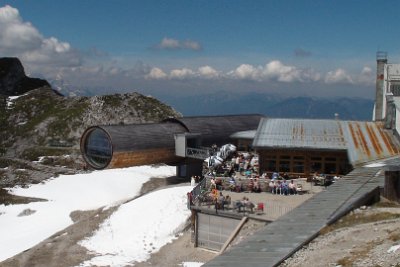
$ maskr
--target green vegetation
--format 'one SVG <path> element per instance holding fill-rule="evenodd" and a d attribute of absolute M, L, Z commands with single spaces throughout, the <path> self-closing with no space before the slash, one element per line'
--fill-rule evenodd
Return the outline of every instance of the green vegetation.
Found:
<path fill-rule="evenodd" d="M 114 94 L 116 95 L 104 95 L 100 97 L 101 101 L 102 99 L 106 105 L 112 107 L 120 107 L 122 104 L 122 95 L 118 94 Z"/>
<path fill-rule="evenodd" d="M 153 121 L 157 122 L 170 117 L 175 117 L 176 115 L 170 107 L 162 103 L 158 100 L 152 97 L 148 97 L 141 95 L 129 101 L 129 105 L 133 106 L 137 111 L 139 115 L 144 117 L 146 121 Z"/>
<path fill-rule="evenodd" d="M 10 109 L 4 108 L 5 112 L 0 112 L 0 133 L 2 137 L 0 141 L 0 156 L 4 155 L 10 147 L 14 149 L 10 151 L 17 154 L 16 156 L 30 161 L 38 160 L 38 156 L 55 156 L 64 155 L 70 152 L 65 150 L 58 151 L 53 148 L 58 144 L 67 143 L 76 148 L 79 144 L 79 133 L 83 132 L 90 124 L 83 119 L 91 108 L 91 104 L 100 101 L 102 110 L 93 110 L 95 115 L 90 123 L 107 124 L 120 124 L 127 121 L 154 122 L 176 115 L 175 111 L 152 97 L 146 97 L 137 93 L 120 95 L 106 95 L 94 98 L 82 97 L 67 98 L 57 95 L 49 88 L 41 88 L 32 91 L 16 99 Z"/>

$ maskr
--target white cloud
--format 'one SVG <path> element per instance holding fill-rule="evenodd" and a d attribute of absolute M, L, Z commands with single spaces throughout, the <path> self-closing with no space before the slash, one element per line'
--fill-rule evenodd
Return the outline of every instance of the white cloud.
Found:
<path fill-rule="evenodd" d="M 242 79 L 255 80 L 259 80 L 260 72 L 260 70 L 253 66 L 249 64 L 242 64 L 234 70 L 230 72 L 228 72 L 228 75 L 233 77 L 235 78 Z"/>
<path fill-rule="evenodd" d="M 208 66 L 203 66 L 198 68 L 198 72 L 199 76 L 208 79 L 213 79 L 218 77 L 219 76 L 219 72 L 210 66 L 206 65 Z"/>
<path fill-rule="evenodd" d="M 2 52 L 17 51 L 21 52 L 27 49 L 32 49 L 36 47 L 41 45 L 42 36 L 40 34 L 30 23 L 23 22 L 21 18 L 18 10 L 8 5 L 0 8 L 0 51 Z"/>
<path fill-rule="evenodd" d="M 162 69 L 155 67 L 151 69 L 150 73 L 145 76 L 146 79 L 164 79 L 168 76 L 167 75 Z"/>
<path fill-rule="evenodd" d="M 350 83 L 350 84 L 354 83 L 352 78 L 351 77 L 344 69 L 340 68 L 336 69 L 336 70 L 328 72 L 325 76 L 325 77 L 324 81 L 329 84 L 336 83 Z"/>
<path fill-rule="evenodd" d="M 287 66 L 283 64 L 279 61 L 278 60 L 274 60 L 266 64 L 266 65 L 262 72 L 263 76 L 264 77 L 268 78 L 272 78 L 282 82 L 287 82 L 302 81 L 302 75 L 301 70 L 293 66 Z"/>
<path fill-rule="evenodd" d="M 200 43 L 195 41 L 189 40 L 185 40 L 183 41 L 171 38 L 165 37 L 164 37 L 159 44 L 155 46 L 155 47 L 159 49 L 174 50 L 184 49 L 197 51 L 202 49 L 202 47 Z"/>
<path fill-rule="evenodd" d="M 177 40 L 170 38 L 164 37 L 159 45 L 160 48 L 165 49 L 176 49 L 180 48 L 180 42 Z"/>
<path fill-rule="evenodd" d="M 59 41 L 56 37 L 45 38 L 30 22 L 24 22 L 17 9 L 7 5 L 0 8 L 0 53 L 12 56 L 19 57 L 23 62 L 34 66 L 38 64 L 46 65 L 69 66 L 75 66 L 80 65 L 82 60 L 81 57 L 77 51 L 73 49 L 69 43 Z"/>
<path fill-rule="evenodd" d="M 363 67 L 362 71 L 361 72 L 357 78 L 357 82 L 361 84 L 369 85 L 373 85 L 374 84 L 376 80 L 375 79 L 375 75 L 373 71 L 370 67 Z"/>
<path fill-rule="evenodd" d="M 297 67 L 293 66 L 285 65 L 279 60 L 275 60 L 268 63 L 264 66 L 260 66 L 256 67 L 252 65 L 248 64 L 243 64 L 238 67 L 234 70 L 229 72 L 228 75 L 237 79 L 261 81 L 273 81 L 286 82 L 288 83 L 293 82 L 297 82 L 318 81 L 321 75 L 312 69 L 301 69 Z"/>
<path fill-rule="evenodd" d="M 185 79 L 193 77 L 195 74 L 191 69 L 185 68 L 181 68 L 183 69 L 175 69 L 170 72 L 170 78 L 173 79 Z"/>
<path fill-rule="evenodd" d="M 194 50 L 201 50 L 202 48 L 201 44 L 195 41 L 187 40 L 183 42 L 182 45 L 183 48 Z"/>

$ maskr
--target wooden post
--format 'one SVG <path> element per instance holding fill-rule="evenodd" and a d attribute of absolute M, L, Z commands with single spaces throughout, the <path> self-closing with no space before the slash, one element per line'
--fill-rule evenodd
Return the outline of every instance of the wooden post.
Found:
<path fill-rule="evenodd" d="M 394 201 L 400 203 L 400 171 L 396 170 L 396 171 L 387 170 L 385 173 L 384 191 L 383 194 L 384 197 L 391 201 Z"/>
<path fill-rule="evenodd" d="M 246 216 L 242 218 L 242 219 L 233 232 L 232 232 L 230 236 L 224 244 L 220 251 L 218 255 L 222 254 L 226 249 L 239 232 L 243 225 L 244 225 L 248 218 Z"/>

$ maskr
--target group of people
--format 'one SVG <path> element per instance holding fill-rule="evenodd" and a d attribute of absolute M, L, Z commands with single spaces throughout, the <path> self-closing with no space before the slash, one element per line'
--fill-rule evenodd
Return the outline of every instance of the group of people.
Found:
<path fill-rule="evenodd" d="M 201 178 L 200 176 L 192 176 L 191 179 L 191 186 L 194 186 L 200 182 Z"/>
<path fill-rule="evenodd" d="M 243 197 L 242 200 L 238 201 L 235 202 L 235 208 L 236 208 L 238 212 L 243 211 L 245 211 L 246 207 L 248 210 L 249 208 L 252 213 L 255 206 L 247 197 Z"/>
<path fill-rule="evenodd" d="M 259 165 L 258 158 L 259 157 L 251 153 L 239 153 L 234 157 L 233 157 L 231 161 L 233 164 L 233 168 L 237 173 L 238 171 L 241 175 L 245 175 L 248 177 L 253 173 L 258 173 Z"/>
<path fill-rule="evenodd" d="M 287 180 L 280 180 L 272 179 L 269 183 L 269 189 L 272 194 L 289 195 L 293 195 L 297 194 L 297 186 L 292 179 L 288 184 Z"/>
<path fill-rule="evenodd" d="M 220 209 L 223 210 L 225 209 L 225 206 L 229 206 L 231 203 L 231 197 L 228 195 L 224 196 L 222 192 L 217 190 L 218 189 L 213 189 L 211 192 L 211 196 L 216 210 Z"/>

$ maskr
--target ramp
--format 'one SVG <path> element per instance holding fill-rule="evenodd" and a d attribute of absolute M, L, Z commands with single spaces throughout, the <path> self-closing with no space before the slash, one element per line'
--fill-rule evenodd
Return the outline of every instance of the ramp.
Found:
<path fill-rule="evenodd" d="M 360 167 L 356 169 L 329 187 L 324 191 L 311 198 L 298 207 L 265 227 L 252 236 L 243 241 L 202 266 L 251 266 L 255 267 L 260 266 L 278 266 L 279 264 L 317 236 L 320 230 L 327 225 L 333 222 L 352 209 L 366 201 L 374 190 L 383 185 L 384 179 L 384 173 L 379 167 L 373 168 Z"/>

